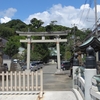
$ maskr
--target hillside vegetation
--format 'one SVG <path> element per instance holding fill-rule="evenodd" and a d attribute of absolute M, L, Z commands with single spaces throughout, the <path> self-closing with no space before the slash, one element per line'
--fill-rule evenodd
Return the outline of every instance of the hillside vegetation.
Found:
<path fill-rule="evenodd" d="M 20 20 L 18 19 L 16 19 L 12 20 L 7 23 L 0 24 L 0 37 L 1 37 L 7 40 L 8 41 L 4 49 L 4 53 L 10 56 L 11 57 L 15 58 L 19 58 L 20 60 L 24 59 L 25 61 L 26 55 L 26 50 L 25 50 L 23 55 L 19 56 L 18 53 L 18 48 L 20 47 L 24 47 L 26 49 L 27 47 L 25 43 L 20 43 L 20 39 L 24 39 L 27 37 L 18 36 L 16 33 L 16 31 L 25 31 L 23 32 L 30 30 L 28 31 L 35 32 L 43 32 L 48 31 L 46 32 L 57 31 L 62 31 L 71 30 L 71 31 L 67 36 L 63 36 L 60 38 L 68 39 L 68 43 L 59 43 L 61 44 L 60 47 L 60 52 L 62 56 L 62 59 L 69 59 L 71 56 L 72 50 L 73 52 L 73 48 L 74 44 L 73 46 L 74 41 L 73 40 L 75 39 L 71 38 L 75 35 L 76 39 L 77 37 L 81 37 L 80 38 L 81 43 L 87 36 L 91 31 L 87 29 L 84 32 L 80 30 L 75 26 L 75 27 L 70 28 L 66 26 L 58 25 L 57 26 L 56 21 L 51 21 L 51 23 L 49 25 L 45 26 L 43 26 L 44 22 L 41 20 L 39 20 L 35 18 L 33 18 L 30 22 L 30 24 L 26 24 Z M 31 50 L 31 60 L 41 60 L 45 62 L 47 62 L 50 57 L 50 52 L 48 48 L 52 47 L 56 48 L 56 44 L 52 43 L 34 43 L 33 45 L 32 43 Z M 42 37 L 31 37 L 34 39 L 39 39 Z M 54 38 L 56 38 L 52 36 L 53 37 L 45 37 L 49 39 Z M 67 53 L 67 58 L 66 56 Z"/>

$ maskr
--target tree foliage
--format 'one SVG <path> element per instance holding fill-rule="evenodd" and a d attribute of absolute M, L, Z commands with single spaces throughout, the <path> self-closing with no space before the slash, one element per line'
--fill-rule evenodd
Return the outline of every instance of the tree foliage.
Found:
<path fill-rule="evenodd" d="M 25 23 L 18 19 L 14 20 L 16 19 L 10 21 L 6 24 L 4 25 L 7 27 L 9 27 L 15 30 L 16 31 L 17 30 L 22 31 L 26 30 L 27 26 Z"/>
<path fill-rule="evenodd" d="M 75 35 L 75 37 L 79 36 L 81 41 L 83 41 L 86 36 L 90 33 L 90 29 L 89 31 L 88 29 L 84 32 L 80 30 L 76 27 L 70 28 L 65 26 L 59 25 L 57 25 L 57 21 L 51 21 L 49 25 L 45 26 L 43 26 L 44 22 L 41 20 L 36 19 L 38 18 L 32 18 L 30 22 L 30 24 L 28 24 L 28 25 L 21 21 L 22 20 L 16 19 L 12 20 L 7 23 L 0 24 L 0 37 L 5 38 L 8 40 L 8 41 L 5 47 L 5 53 L 12 57 L 13 56 L 14 56 L 18 51 L 19 46 L 24 46 L 22 47 L 26 48 L 26 44 L 24 43 L 20 43 L 20 38 L 21 38 L 19 35 L 18 37 L 15 31 L 17 30 L 20 31 L 24 31 L 24 32 L 28 31 L 29 28 L 29 31 L 36 32 L 44 32 L 46 31 L 50 33 L 50 32 L 57 31 L 62 31 L 71 30 L 71 31 L 68 35 L 59 37 L 65 39 L 65 37 L 68 41 L 68 45 L 63 45 L 66 43 L 61 43 L 60 48 L 60 54 L 61 52 L 63 59 L 65 55 L 66 50 L 68 50 L 66 51 L 71 51 L 73 46 L 73 39 L 69 39 L 74 35 Z M 48 47 L 55 47 L 56 49 L 56 44 L 54 43 L 39 43 L 41 44 L 36 43 L 31 45 L 35 46 L 34 47 L 34 48 L 31 52 L 31 60 L 42 60 L 46 62 L 49 58 L 49 52 Z M 57 37 L 54 36 L 50 36 L 46 37 L 46 39 L 53 39 Z M 35 36 L 31 38 L 35 39 L 39 39 L 42 37 L 37 36 L 37 37 Z M 24 38 L 25 39 L 26 37 L 21 37 Z M 70 46 L 69 44 L 70 42 Z M 66 49 L 65 51 L 65 47 Z"/>
<path fill-rule="evenodd" d="M 37 29 L 41 27 L 41 26 L 44 22 L 35 18 L 32 18 L 34 19 L 30 19 L 32 20 L 30 21 L 33 28 L 37 28 Z"/>
<path fill-rule="evenodd" d="M 7 39 L 14 35 L 14 31 L 10 28 L 9 27 L 5 27 L 1 25 L 0 28 L 0 36 L 6 39 Z"/>
<path fill-rule="evenodd" d="M 31 58 L 31 60 L 41 60 L 45 62 L 47 62 L 49 58 L 49 51 L 48 47 L 46 43 L 37 43 L 32 47 L 34 48 L 32 52 L 31 50 L 32 53 Z"/>
<path fill-rule="evenodd" d="M 6 54 L 10 56 L 11 57 L 13 57 L 17 52 L 18 54 L 18 48 L 20 47 L 20 43 L 19 40 L 20 40 L 18 36 L 14 36 L 10 37 L 5 47 L 4 52 Z"/>

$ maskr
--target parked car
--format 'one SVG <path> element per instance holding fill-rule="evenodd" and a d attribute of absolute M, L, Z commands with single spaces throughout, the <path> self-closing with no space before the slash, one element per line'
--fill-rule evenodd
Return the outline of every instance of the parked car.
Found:
<path fill-rule="evenodd" d="M 35 64 L 36 66 L 37 64 L 37 69 L 39 69 L 43 68 L 43 62 L 41 61 L 32 61 L 31 63 Z"/>
<path fill-rule="evenodd" d="M 44 68 L 43 67 L 43 62 L 41 61 L 37 61 L 38 69 Z"/>
<path fill-rule="evenodd" d="M 24 71 L 25 71 L 25 70 L 27 67 L 26 63 L 25 65 L 24 63 L 21 67 L 21 70 Z"/>
<path fill-rule="evenodd" d="M 38 69 L 37 64 L 38 66 L 37 62 L 31 62 L 30 65 L 30 70 L 33 71 L 37 71 Z"/>
<path fill-rule="evenodd" d="M 71 66 L 71 65 L 70 61 L 62 61 L 61 64 L 61 69 L 64 70 L 69 70 Z"/>
<path fill-rule="evenodd" d="M 32 71 L 36 71 L 42 68 L 43 68 L 43 62 L 41 61 L 31 61 L 30 64 L 30 70 Z M 24 65 L 20 65 L 23 66 L 20 68 L 24 71 L 27 67 L 27 65 L 26 64 L 22 64 Z"/>
<path fill-rule="evenodd" d="M 70 61 L 61 61 L 61 69 L 64 70 L 69 70 L 71 66 L 71 65 Z M 58 69 L 58 66 L 57 67 Z"/>

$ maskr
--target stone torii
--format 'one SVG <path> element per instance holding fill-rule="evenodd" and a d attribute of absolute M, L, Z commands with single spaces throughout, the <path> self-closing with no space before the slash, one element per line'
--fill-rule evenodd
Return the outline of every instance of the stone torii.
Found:
<path fill-rule="evenodd" d="M 57 73 L 61 72 L 60 56 L 60 54 L 59 42 L 67 42 L 67 39 L 62 39 L 58 37 L 61 35 L 67 35 L 69 31 L 59 31 L 51 33 L 45 32 L 21 32 L 17 31 L 15 32 L 21 36 L 26 36 L 28 37 L 24 40 L 20 40 L 20 42 L 24 42 L 25 43 L 26 41 L 27 45 L 27 70 L 29 70 L 30 64 L 30 44 L 33 43 L 40 43 L 55 42 L 56 43 L 57 53 L 57 60 L 58 68 Z M 35 40 L 31 39 L 31 36 L 42 36 L 42 39 L 40 40 Z M 55 39 L 47 40 L 46 41 L 45 36 L 56 36 L 56 38 Z"/>

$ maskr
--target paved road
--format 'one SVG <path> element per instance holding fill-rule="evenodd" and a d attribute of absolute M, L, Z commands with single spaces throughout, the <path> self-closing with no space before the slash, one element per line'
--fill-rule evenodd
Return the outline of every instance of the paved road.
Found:
<path fill-rule="evenodd" d="M 69 90 L 73 89 L 72 88 L 72 79 L 68 77 L 69 73 L 69 70 L 65 72 L 67 73 L 64 75 L 55 75 L 55 73 L 57 69 L 56 70 L 56 65 L 45 65 L 43 69 L 43 76 L 44 82 L 43 80 L 44 84 L 44 95 L 42 99 L 43 100 L 77 100 L 73 92 Z M 0 95 L 0 100 L 38 100 L 38 95 L 32 95 L 28 94 L 30 95 L 24 94 L 26 95 Z"/>
<path fill-rule="evenodd" d="M 72 91 L 46 91 L 46 94 L 45 92 L 44 96 L 42 100 L 77 100 L 76 96 L 75 95 Z"/>
<path fill-rule="evenodd" d="M 51 64 L 53 65 L 45 65 L 43 69 L 43 78 L 44 82 L 43 80 L 44 87 L 43 85 L 44 91 L 68 91 L 72 90 L 72 80 L 69 76 L 69 72 L 71 71 L 67 70 L 66 73 L 67 74 L 61 75 L 55 75 L 56 70 L 57 72 L 56 66 L 58 65 L 55 64 Z"/>

